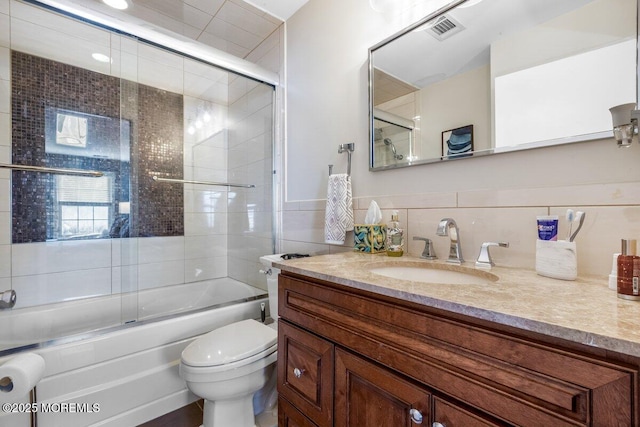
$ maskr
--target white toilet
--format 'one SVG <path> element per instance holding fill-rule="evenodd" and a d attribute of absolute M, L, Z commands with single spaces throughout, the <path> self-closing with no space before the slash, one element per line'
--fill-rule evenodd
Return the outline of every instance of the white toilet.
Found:
<path fill-rule="evenodd" d="M 254 427 L 254 394 L 265 387 L 270 378 L 274 380 L 277 356 L 277 322 L 267 325 L 255 320 L 249 319 L 227 325 L 201 336 L 188 345 L 182 353 L 179 369 L 180 375 L 186 382 L 190 391 L 205 400 L 203 427 Z M 271 318 L 277 319 L 277 276 L 280 270 L 272 268 L 271 263 L 280 259 L 280 254 L 260 257 L 266 273 L 270 268 L 271 272 L 267 276 Z"/>

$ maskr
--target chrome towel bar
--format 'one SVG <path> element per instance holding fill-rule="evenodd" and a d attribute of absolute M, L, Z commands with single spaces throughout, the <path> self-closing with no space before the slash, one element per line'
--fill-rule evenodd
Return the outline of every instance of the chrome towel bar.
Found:
<path fill-rule="evenodd" d="M 347 175 L 349 175 L 350 177 L 351 171 L 351 156 L 354 150 L 355 143 L 348 143 L 346 144 L 340 144 L 338 148 L 338 153 L 340 154 L 344 152 L 347 152 L 348 158 Z M 332 175 L 333 171 L 333 165 L 331 164 L 327 166 L 329 166 L 329 175 Z"/>
<path fill-rule="evenodd" d="M 248 184 L 226 183 L 213 182 L 190 180 L 164 178 L 157 176 L 152 176 L 152 179 L 157 182 L 169 182 L 173 183 L 194 184 L 204 185 L 225 186 L 229 187 L 250 188 L 255 188 L 255 184 Z"/>
<path fill-rule="evenodd" d="M 75 169 L 55 168 L 35 166 L 12 164 L 6 164 L 0 163 L 0 168 L 10 169 L 24 171 L 28 171 L 44 173 L 51 173 L 73 175 L 88 176 L 95 177 L 99 177 L 103 176 L 103 173 L 99 171 L 87 170 Z"/>

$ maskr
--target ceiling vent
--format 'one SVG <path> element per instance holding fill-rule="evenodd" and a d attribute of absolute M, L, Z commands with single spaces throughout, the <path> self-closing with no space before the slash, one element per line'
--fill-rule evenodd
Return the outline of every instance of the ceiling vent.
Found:
<path fill-rule="evenodd" d="M 437 39 L 441 41 L 446 39 L 459 32 L 465 28 L 461 24 L 451 17 L 446 15 L 442 15 L 431 25 L 427 28 L 427 32 L 428 32 Z"/>

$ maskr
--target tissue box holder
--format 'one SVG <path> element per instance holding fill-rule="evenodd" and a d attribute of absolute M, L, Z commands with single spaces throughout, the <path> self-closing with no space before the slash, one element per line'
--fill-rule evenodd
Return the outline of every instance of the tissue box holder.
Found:
<path fill-rule="evenodd" d="M 370 253 L 377 253 L 385 251 L 386 231 L 386 224 L 354 224 L 354 251 Z"/>
<path fill-rule="evenodd" d="M 552 278 L 564 280 L 575 280 L 577 276 L 577 252 L 576 243 L 562 240 L 558 241 L 553 241 L 537 240 L 536 245 L 536 272 L 540 275 Z"/>

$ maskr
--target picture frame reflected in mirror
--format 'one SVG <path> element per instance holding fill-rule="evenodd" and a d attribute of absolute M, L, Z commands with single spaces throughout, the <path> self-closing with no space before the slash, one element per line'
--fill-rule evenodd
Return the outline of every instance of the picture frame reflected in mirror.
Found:
<path fill-rule="evenodd" d="M 442 132 L 442 160 L 472 156 L 474 148 L 473 141 L 473 125 L 468 125 L 448 130 Z"/>

